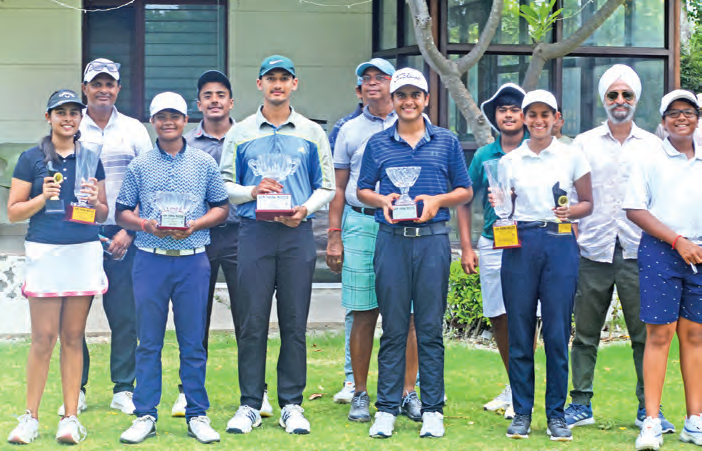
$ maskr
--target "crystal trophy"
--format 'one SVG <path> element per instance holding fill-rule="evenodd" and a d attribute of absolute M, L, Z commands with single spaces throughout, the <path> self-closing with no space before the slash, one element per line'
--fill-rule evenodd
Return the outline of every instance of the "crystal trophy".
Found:
<path fill-rule="evenodd" d="M 248 165 L 256 176 L 272 179 L 280 183 L 295 172 L 300 164 L 300 160 L 286 155 L 281 152 L 276 152 L 260 155 L 254 160 L 249 160 Z M 257 220 L 272 220 L 276 217 L 283 216 L 290 216 L 294 215 L 294 210 L 292 204 L 292 198 L 291 194 L 279 193 L 257 194 L 256 217 Z"/>
<path fill-rule="evenodd" d="M 558 180 L 552 188 L 552 191 L 554 200 L 555 208 L 568 206 L 570 202 L 566 191 L 560 188 L 560 183 Z M 551 234 L 560 235 L 570 235 L 572 232 L 572 223 L 569 221 L 564 221 L 556 218 L 558 225 L 557 232 Z"/>
<path fill-rule="evenodd" d="M 168 192 L 160 191 L 153 194 L 153 202 L 160 213 L 158 224 L 158 229 L 179 230 L 186 230 L 189 228 L 186 222 L 186 215 L 196 206 L 199 199 L 194 195 L 190 193 Z"/>
<path fill-rule="evenodd" d="M 63 200 L 60 199 L 59 196 L 54 196 L 46 201 L 45 206 L 45 212 L 48 214 L 56 214 L 65 215 L 66 212 Z M 53 161 L 49 161 L 47 164 L 47 171 L 49 176 L 53 178 L 54 182 L 60 184 L 63 182 L 64 178 L 61 172 L 56 170 L 53 165 Z"/>
<path fill-rule="evenodd" d="M 514 213 L 516 196 L 514 192 L 509 186 L 506 175 L 507 171 L 504 167 L 500 167 L 500 159 L 493 159 L 482 163 L 487 177 L 490 188 L 490 193 L 494 196 L 495 204 L 493 208 L 498 218 L 493 225 L 494 249 L 516 248 L 521 247 L 521 243 L 519 239 L 517 225 L 516 221 L 512 219 Z"/>
<path fill-rule="evenodd" d="M 421 171 L 421 167 L 413 166 L 415 167 L 395 167 L 386 169 L 387 174 L 393 184 L 400 189 L 401 195 L 394 203 L 394 208 L 391 212 L 392 219 L 395 221 L 408 221 L 418 219 L 418 215 L 416 203 L 408 194 L 410 189 L 416 182 Z"/>
<path fill-rule="evenodd" d="M 73 222 L 88 224 L 95 224 L 96 209 L 87 202 L 89 195 L 81 191 L 85 184 L 93 183 L 88 179 L 95 177 L 100 158 L 102 148 L 102 144 L 80 141 L 76 143 L 76 166 L 74 186 L 74 193 L 79 202 L 72 202 L 66 210 L 66 219 Z"/>

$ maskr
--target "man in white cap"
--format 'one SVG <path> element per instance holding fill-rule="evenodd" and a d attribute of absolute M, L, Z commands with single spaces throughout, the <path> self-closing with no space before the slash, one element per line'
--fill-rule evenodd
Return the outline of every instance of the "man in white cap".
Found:
<path fill-rule="evenodd" d="M 637 263 L 637 253 L 642 230 L 628 220 L 622 207 L 632 166 L 642 153 L 660 148 L 660 139 L 636 126 L 633 119 L 642 91 L 641 81 L 635 71 L 627 65 L 617 64 L 606 71 L 599 80 L 599 94 L 608 117 L 605 123 L 576 137 L 573 144 L 583 151 L 592 167 L 593 214 L 580 220 L 578 241 L 580 256 L 578 289 L 574 307 L 575 323 L 575 336 L 572 347 L 572 402 L 566 410 L 566 421 L 569 427 L 581 426 L 595 423 L 591 402 L 593 395 L 593 380 L 601 331 L 616 287 L 630 338 L 637 377 L 636 394 L 639 401 L 636 422 L 639 427 L 646 416 L 643 383 L 643 356 L 646 337 L 646 326 L 640 319 L 639 275 Z M 673 432 L 675 427 L 660 414 L 664 432 Z"/>
<path fill-rule="evenodd" d="M 104 259 L 104 269 L 109 281 L 109 290 L 102 296 L 102 302 L 111 332 L 110 371 L 113 388 L 113 397 L 110 407 L 131 415 L 135 409 L 132 401 L 135 379 L 135 353 L 137 342 L 135 309 L 131 276 L 135 250 L 133 243 L 135 234 L 116 225 L 115 218 L 115 202 L 128 165 L 135 157 L 153 147 L 148 132 L 141 122 L 119 112 L 115 106 L 121 88 L 120 77 L 120 64 L 104 58 L 99 58 L 87 64 L 84 73 L 82 90 L 87 100 L 87 108 L 80 126 L 81 141 L 102 143 L 101 159 L 105 170 L 105 185 L 110 215 L 100 228 L 101 239 L 108 244 Z M 84 361 L 78 412 L 87 408 L 85 387 L 88 381 L 90 357 L 84 342 L 83 357 Z M 59 408 L 59 415 L 63 415 L 64 405 Z"/>
<path fill-rule="evenodd" d="M 450 217 L 449 208 L 466 203 L 472 199 L 472 189 L 462 148 L 455 134 L 445 129 L 431 125 L 422 114 L 429 101 L 427 82 L 421 72 L 405 67 L 392 76 L 390 88 L 397 120 L 391 127 L 372 136 L 366 145 L 357 186 L 357 197 L 361 203 L 377 209 L 374 216 L 379 225 L 375 246 L 374 262 L 376 295 L 383 328 L 378 357 L 378 386 L 375 421 L 369 432 L 372 437 L 386 438 L 392 436 L 396 417 L 401 407 L 401 393 L 405 376 L 405 351 L 412 307 L 417 335 L 422 398 L 422 422 L 421 437 L 440 437 L 444 435 L 443 416 L 444 394 L 444 351 L 442 329 L 446 303 L 451 252 L 446 223 Z M 397 172 L 413 182 L 408 193 L 415 203 L 415 220 L 397 221 L 395 200 L 400 199 Z M 405 210 L 407 218 L 413 212 Z"/>
<path fill-rule="evenodd" d="M 116 220 L 121 227 L 137 232 L 133 277 L 139 344 L 136 353 L 137 385 L 133 397 L 136 419 L 131 427 L 121 435 L 121 442 L 131 444 L 139 443 L 156 434 L 157 408 L 161 398 L 161 355 L 169 308 L 171 302 L 180 355 L 180 374 L 187 403 L 185 416 L 188 426 L 188 434 L 202 443 L 219 442 L 219 434 L 213 430 L 206 415 L 209 405 L 205 384 L 207 356 L 203 343 L 206 323 L 210 268 L 205 246 L 210 244 L 209 229 L 223 222 L 228 214 L 228 198 L 218 166 L 213 157 L 203 151 L 188 146 L 183 136 L 183 130 L 187 121 L 187 104 L 180 94 L 165 92 L 154 97 L 150 107 L 151 121 L 158 136 L 155 148 L 142 154 L 130 163 L 116 203 Z M 182 212 L 181 225 L 171 224 L 167 227 L 158 220 L 164 220 L 155 201 L 158 193 L 163 191 L 193 200 L 192 208 Z"/>

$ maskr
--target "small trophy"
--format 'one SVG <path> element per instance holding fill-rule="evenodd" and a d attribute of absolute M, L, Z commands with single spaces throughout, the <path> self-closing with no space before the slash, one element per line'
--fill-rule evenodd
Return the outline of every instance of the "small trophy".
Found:
<path fill-rule="evenodd" d="M 294 174 L 300 163 L 299 159 L 290 157 L 280 152 L 274 152 L 261 155 L 254 160 L 249 160 L 248 164 L 255 176 L 259 176 L 272 179 L 280 183 L 286 179 L 290 175 Z M 257 194 L 256 219 L 270 221 L 279 216 L 290 216 L 294 215 L 294 210 L 292 207 L 292 198 L 291 194 L 278 193 Z"/>
<path fill-rule="evenodd" d="M 408 194 L 410 189 L 416 182 L 421 171 L 421 167 L 395 167 L 386 169 L 387 174 L 393 184 L 400 189 L 401 195 L 394 203 L 394 208 L 391 212 L 392 219 L 395 221 L 408 221 L 418 219 L 418 215 L 416 203 Z"/>
<path fill-rule="evenodd" d="M 494 208 L 495 213 L 499 218 L 493 223 L 494 249 L 516 248 L 521 247 L 521 243 L 519 239 L 516 221 L 512 219 L 514 213 L 516 196 L 513 190 L 509 187 L 504 174 L 505 171 L 500 169 L 500 159 L 494 159 L 482 163 L 487 176 L 490 188 L 490 192 L 495 195 L 496 201 Z"/>
<path fill-rule="evenodd" d="M 45 202 L 45 212 L 48 214 L 58 214 L 65 215 L 66 212 L 63 200 L 61 200 L 58 196 L 54 196 Z M 56 170 L 53 165 L 53 161 L 48 161 L 47 166 L 48 175 L 53 178 L 54 182 L 61 184 L 64 179 L 62 173 Z"/>
<path fill-rule="evenodd" d="M 157 227 L 160 229 L 177 230 L 186 230 L 189 228 L 186 222 L 186 215 L 196 206 L 199 199 L 194 195 L 189 193 L 167 192 L 160 191 L 153 194 L 153 201 L 160 213 L 159 222 Z"/>
<path fill-rule="evenodd" d="M 90 183 L 89 179 L 95 177 L 100 158 L 102 148 L 102 144 L 80 141 L 76 143 L 76 167 L 74 189 L 74 193 L 79 202 L 72 202 L 70 206 L 66 209 L 66 219 L 73 222 L 88 224 L 95 224 L 96 209 L 87 203 L 88 195 L 82 192 L 83 184 Z"/>
<path fill-rule="evenodd" d="M 553 196 L 554 200 L 555 208 L 568 206 L 570 201 L 568 197 L 566 191 L 560 188 L 560 182 L 556 182 L 552 189 Z M 558 230 L 556 235 L 570 235 L 572 232 L 572 223 L 568 221 L 563 221 L 557 218 L 558 226 Z"/>

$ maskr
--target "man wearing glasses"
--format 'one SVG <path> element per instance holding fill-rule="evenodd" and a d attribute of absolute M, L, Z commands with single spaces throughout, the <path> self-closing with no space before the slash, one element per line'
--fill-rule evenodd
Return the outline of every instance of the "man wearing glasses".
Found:
<path fill-rule="evenodd" d="M 640 319 L 639 273 L 637 263 L 637 255 L 641 230 L 626 218 L 622 205 L 626 193 L 631 167 L 643 152 L 660 148 L 660 141 L 656 136 L 637 127 L 633 120 L 642 89 L 641 82 L 635 71 L 627 65 L 618 64 L 605 71 L 599 82 L 599 93 L 608 118 L 605 123 L 576 137 L 572 145 L 580 147 L 591 165 L 594 206 L 592 215 L 580 220 L 578 241 L 581 252 L 578 287 L 574 309 L 576 327 L 572 351 L 572 371 L 573 389 L 571 393 L 572 402 L 566 410 L 566 421 L 570 428 L 595 423 L 591 401 L 593 394 L 593 381 L 600 335 L 616 287 L 631 342 L 637 377 L 636 391 L 638 402 L 636 424 L 640 426 L 645 418 L 645 409 L 643 379 L 643 355 L 646 337 L 646 326 Z M 674 431 L 674 426 L 660 414 L 664 434 Z"/>

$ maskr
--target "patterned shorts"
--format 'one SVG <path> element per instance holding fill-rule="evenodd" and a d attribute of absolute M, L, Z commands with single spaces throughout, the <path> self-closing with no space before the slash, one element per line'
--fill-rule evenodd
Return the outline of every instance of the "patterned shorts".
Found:
<path fill-rule="evenodd" d="M 374 309 L 378 307 L 375 291 L 375 276 L 373 262 L 378 225 L 373 216 L 365 215 L 352 210 L 348 204 L 345 208 L 342 229 L 342 239 L 344 247 L 344 259 L 342 273 L 342 306 L 348 310 L 355 311 L 364 311 Z"/>
<path fill-rule="evenodd" d="M 638 257 L 640 284 L 641 310 L 640 317 L 643 322 L 650 324 L 669 324 L 675 322 L 681 317 L 697 323 L 702 323 L 702 265 L 699 265 L 699 273 L 695 274 L 690 267 L 670 245 L 643 232 L 638 252 Z"/>

